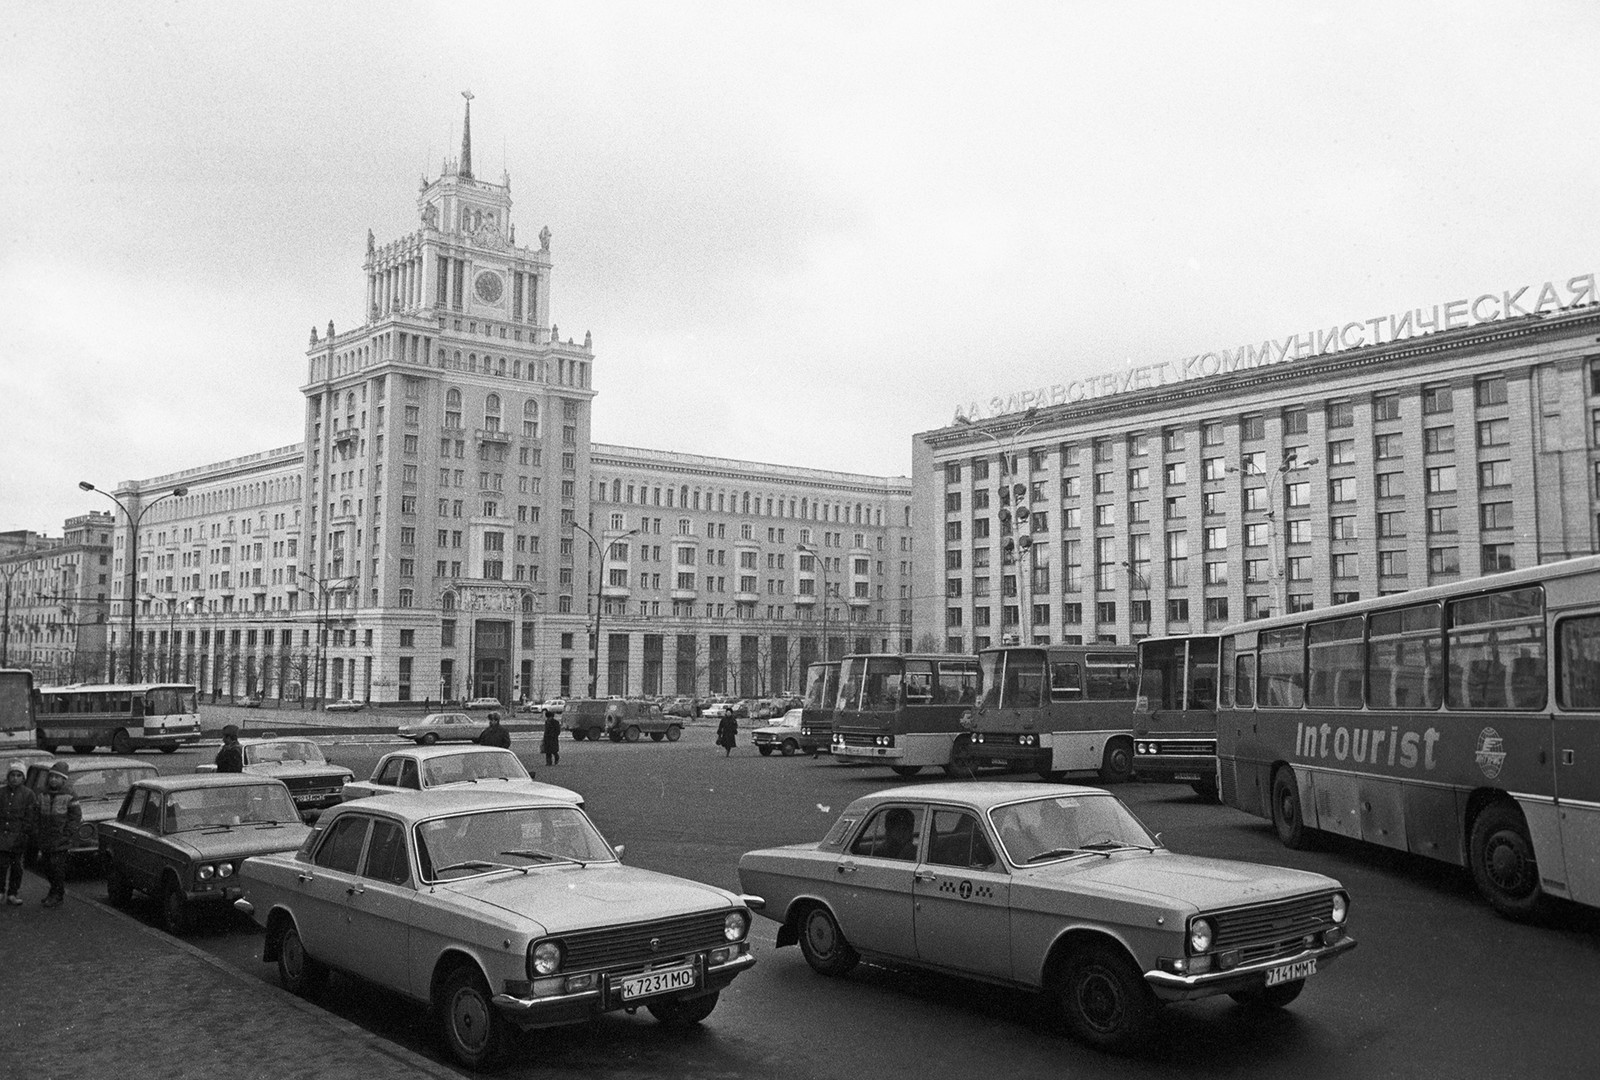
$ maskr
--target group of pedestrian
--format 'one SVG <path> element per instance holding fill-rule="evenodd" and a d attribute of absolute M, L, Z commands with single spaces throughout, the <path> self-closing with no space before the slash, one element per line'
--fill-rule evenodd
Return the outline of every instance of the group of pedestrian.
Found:
<path fill-rule="evenodd" d="M 40 853 L 50 885 L 42 906 L 57 907 L 64 901 L 66 869 L 72 840 L 82 822 L 81 807 L 69 784 L 68 769 L 64 762 L 55 762 L 47 773 L 44 792 L 36 792 L 24 784 L 25 766 L 18 760 L 8 765 L 4 787 L 0 791 L 0 885 L 7 905 L 19 905 L 25 855 L 31 846 Z"/>
<path fill-rule="evenodd" d="M 559 765 L 559 742 L 561 731 L 560 721 L 552 710 L 547 709 L 543 711 L 544 719 L 541 748 L 547 766 Z M 476 744 L 511 749 L 510 732 L 503 726 L 499 712 L 490 712 L 488 719 L 488 727 L 475 738 Z"/>

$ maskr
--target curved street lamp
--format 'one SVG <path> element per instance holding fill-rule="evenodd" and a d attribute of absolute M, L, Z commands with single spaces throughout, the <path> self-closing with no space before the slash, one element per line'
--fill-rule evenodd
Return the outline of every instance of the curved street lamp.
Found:
<path fill-rule="evenodd" d="M 316 696 L 319 707 L 325 706 L 325 694 L 326 678 L 324 668 L 324 649 L 328 633 L 329 601 L 331 593 L 349 588 L 357 582 L 356 576 L 347 576 L 331 579 L 318 578 L 307 570 L 299 569 L 296 573 L 316 586 L 320 593 L 322 602 L 316 653 Z"/>
<path fill-rule="evenodd" d="M 805 544 L 796 544 L 797 550 L 812 556 L 820 568 L 822 587 L 821 595 L 822 611 L 821 627 L 822 647 L 822 661 L 830 661 L 828 637 L 828 607 L 829 589 L 826 557 L 817 549 Z"/>
<path fill-rule="evenodd" d="M 129 683 L 138 682 L 138 640 L 137 633 L 138 555 L 139 525 L 145 513 L 156 504 L 168 498 L 185 496 L 188 492 L 187 486 L 179 486 L 141 505 L 137 513 L 130 512 L 128 508 L 117 496 L 86 481 L 80 481 L 77 486 L 83 491 L 100 493 L 115 503 L 122 511 L 129 523 L 130 535 L 129 556 L 125 592 L 129 608 Z M 116 678 L 113 669 L 112 678 Z"/>
<path fill-rule="evenodd" d="M 1281 615 L 1287 611 L 1287 587 L 1278 547 L 1276 524 L 1278 516 L 1278 501 L 1281 497 L 1285 476 L 1291 472 L 1303 471 L 1319 462 L 1319 458 L 1315 456 L 1299 461 L 1295 450 L 1291 449 L 1277 467 L 1271 470 L 1249 467 L 1252 463 L 1248 458 L 1243 465 L 1225 465 L 1225 472 L 1251 476 L 1262 476 L 1266 478 L 1269 507 L 1265 514 L 1269 528 L 1269 568 L 1273 581 L 1273 599 L 1277 609 L 1272 614 Z M 1275 484 L 1279 492 L 1274 494 Z"/>
<path fill-rule="evenodd" d="M 570 525 L 587 537 L 597 556 L 594 622 L 591 646 L 591 676 L 588 696 L 592 699 L 598 697 L 599 657 L 599 648 L 601 625 L 601 613 L 605 580 L 605 554 L 614 545 L 640 533 L 641 529 L 635 528 L 609 539 L 603 544 L 586 528 L 574 521 Z"/>

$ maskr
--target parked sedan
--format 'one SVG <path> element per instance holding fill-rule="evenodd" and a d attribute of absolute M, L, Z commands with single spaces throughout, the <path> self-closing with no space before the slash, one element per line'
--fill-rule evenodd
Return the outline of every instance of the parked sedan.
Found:
<path fill-rule="evenodd" d="M 417 721 L 399 726 L 396 733 L 402 738 L 409 739 L 422 746 L 431 745 L 441 741 L 473 741 L 484 729 L 486 722 L 462 712 L 440 712 L 427 714 Z"/>
<path fill-rule="evenodd" d="M 249 860 L 243 871 L 244 896 L 237 905 L 266 929 L 262 960 L 276 963 L 285 989 L 310 995 L 334 968 L 426 1004 L 453 1059 L 474 1070 L 491 1066 L 510 1049 L 514 1030 L 581 1023 L 611 1011 L 645 1006 L 660 1022 L 675 1027 L 695 1026 L 712 1012 L 723 989 L 755 962 L 747 944 L 751 909 L 761 901 L 673 876 L 624 866 L 580 807 L 514 790 L 455 790 L 348 803 L 329 812 L 318 834 L 298 853 Z"/>
<path fill-rule="evenodd" d="M 128 790 L 135 781 L 157 776 L 159 771 L 154 765 L 129 757 L 90 756 L 57 758 L 48 755 L 28 763 L 24 783 L 38 793 L 45 791 L 48 774 L 58 762 L 67 768 L 69 786 L 79 801 L 82 818 L 77 834 L 71 841 L 68 855 L 79 860 L 97 860 L 100 852 L 98 824 L 115 817 Z"/>
<path fill-rule="evenodd" d="M 247 857 L 298 850 L 309 833 L 283 781 L 246 774 L 209 773 L 140 779 L 130 788 L 115 819 L 99 824 L 100 847 L 107 860 L 106 880 L 108 901 L 119 906 L 128 903 L 137 889 L 160 899 L 163 923 L 172 934 L 187 932 L 196 906 L 230 901 L 239 897 L 237 871 Z"/>
<path fill-rule="evenodd" d="M 739 861 L 740 887 L 767 897 L 766 915 L 780 923 L 776 945 L 798 944 L 807 962 L 822 975 L 843 975 L 862 957 L 958 973 L 1045 993 L 1075 1036 L 1097 1047 L 1122 1048 L 1137 1042 L 1161 1004 L 1223 993 L 1254 1007 L 1284 1007 L 1299 995 L 1307 979 L 1355 945 L 1347 930 L 1348 897 L 1335 879 L 1304 871 L 1175 854 L 1165 849 L 1115 796 L 1097 788 L 1009 783 L 960 783 L 896 788 L 855 799 L 821 842 L 748 852 Z"/>
<path fill-rule="evenodd" d="M 353 699 L 344 699 L 328 703 L 324 707 L 325 712 L 350 712 L 359 711 L 364 708 L 365 702 Z"/>
<path fill-rule="evenodd" d="M 347 801 L 410 790 L 426 791 L 457 786 L 487 786 L 522 791 L 583 806 L 583 796 L 569 789 L 536 781 L 512 751 L 493 747 L 456 748 L 452 747 L 420 747 L 391 752 L 378 760 L 368 781 L 347 781 L 342 792 L 342 800 Z"/>
<path fill-rule="evenodd" d="M 787 756 L 792 756 L 804 749 L 812 749 L 805 746 L 801 726 L 802 709 L 794 709 L 780 717 L 776 723 L 755 729 L 752 733 L 754 745 L 762 756 L 768 756 L 776 750 Z"/>
<path fill-rule="evenodd" d="M 491 697 L 479 697 L 468 700 L 463 707 L 469 710 L 490 710 L 503 708 L 502 704 L 498 699 Z"/>
<path fill-rule="evenodd" d="M 315 821 L 323 810 L 342 801 L 342 789 L 355 775 L 350 769 L 329 763 L 319 745 L 307 738 L 284 737 L 280 738 L 248 738 L 240 740 L 244 772 L 255 775 L 270 776 L 283 781 L 290 791 L 297 808 L 307 822 Z M 197 766 L 196 772 L 216 772 L 214 763 Z"/>

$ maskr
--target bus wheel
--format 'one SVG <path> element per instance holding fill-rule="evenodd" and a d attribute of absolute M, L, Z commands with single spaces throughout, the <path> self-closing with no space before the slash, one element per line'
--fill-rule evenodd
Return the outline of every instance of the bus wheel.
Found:
<path fill-rule="evenodd" d="M 668 742 L 677 742 L 681 737 L 681 727 L 675 724 L 668 727 L 665 734 Z"/>
<path fill-rule="evenodd" d="M 1125 783 L 1133 777 L 1133 749 L 1130 743 L 1121 739 L 1117 739 L 1108 744 L 1104 752 L 1102 764 L 1099 770 L 1099 776 L 1103 783 Z"/>
<path fill-rule="evenodd" d="M 126 729 L 119 728 L 113 734 L 111 740 L 111 748 L 113 753 L 120 755 L 128 755 L 133 753 L 133 746 Z"/>
<path fill-rule="evenodd" d="M 921 770 L 921 766 L 896 765 L 891 767 L 892 772 L 897 775 L 903 777 L 911 777 L 917 775 Z"/>
<path fill-rule="evenodd" d="M 1474 822 L 1470 842 L 1470 864 L 1477 888 L 1500 915 L 1524 922 L 1534 917 L 1542 905 L 1543 895 L 1532 843 L 1522 814 L 1513 804 L 1497 801 L 1484 808 Z"/>
<path fill-rule="evenodd" d="M 161 753 L 166 754 L 170 754 L 175 753 L 178 748 L 174 745 L 164 745 L 159 748 Z"/>
<path fill-rule="evenodd" d="M 93 752 L 95 748 L 94 744 L 74 744 L 72 748 L 75 753 L 80 754 L 89 754 Z"/>
<path fill-rule="evenodd" d="M 1281 843 L 1290 849 L 1303 849 L 1309 844 L 1308 831 L 1304 824 L 1298 785 L 1293 771 L 1289 766 L 1279 767 L 1273 778 L 1271 793 L 1272 819 Z"/>

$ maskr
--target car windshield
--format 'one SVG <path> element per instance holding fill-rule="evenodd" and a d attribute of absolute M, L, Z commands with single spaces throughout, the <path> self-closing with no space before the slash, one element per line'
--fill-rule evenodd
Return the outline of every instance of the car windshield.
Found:
<path fill-rule="evenodd" d="M 172 833 L 198 829 L 269 823 L 298 823 L 301 819 L 286 788 L 275 782 L 271 784 L 239 785 L 211 788 L 198 788 L 169 792 L 163 818 L 162 833 Z"/>
<path fill-rule="evenodd" d="M 308 740 L 283 740 L 266 743 L 254 744 L 245 747 L 245 756 L 247 764 L 277 764 L 284 763 L 307 764 L 326 764 L 326 758 L 318 745 Z"/>
<path fill-rule="evenodd" d="M 1010 860 L 1020 866 L 1090 852 L 1108 852 L 1127 847 L 1154 849 L 1158 843 L 1117 797 L 1105 793 L 1054 796 L 998 807 L 990 811 L 989 816 Z"/>
<path fill-rule="evenodd" d="M 453 754 L 431 758 L 423 764 L 424 787 L 492 779 L 509 780 L 530 780 L 528 773 L 514 754 L 503 750 L 487 750 Z"/>
<path fill-rule="evenodd" d="M 80 799 L 121 799 L 128 789 L 137 780 L 144 779 L 158 775 L 154 766 L 133 766 L 75 771 L 71 776 L 71 785 L 74 792 Z"/>
<path fill-rule="evenodd" d="M 582 812 L 574 807 L 519 807 L 456 815 L 422 822 L 415 829 L 421 876 L 429 881 L 445 881 L 505 868 L 523 869 L 540 864 L 615 860 L 610 847 Z"/>

